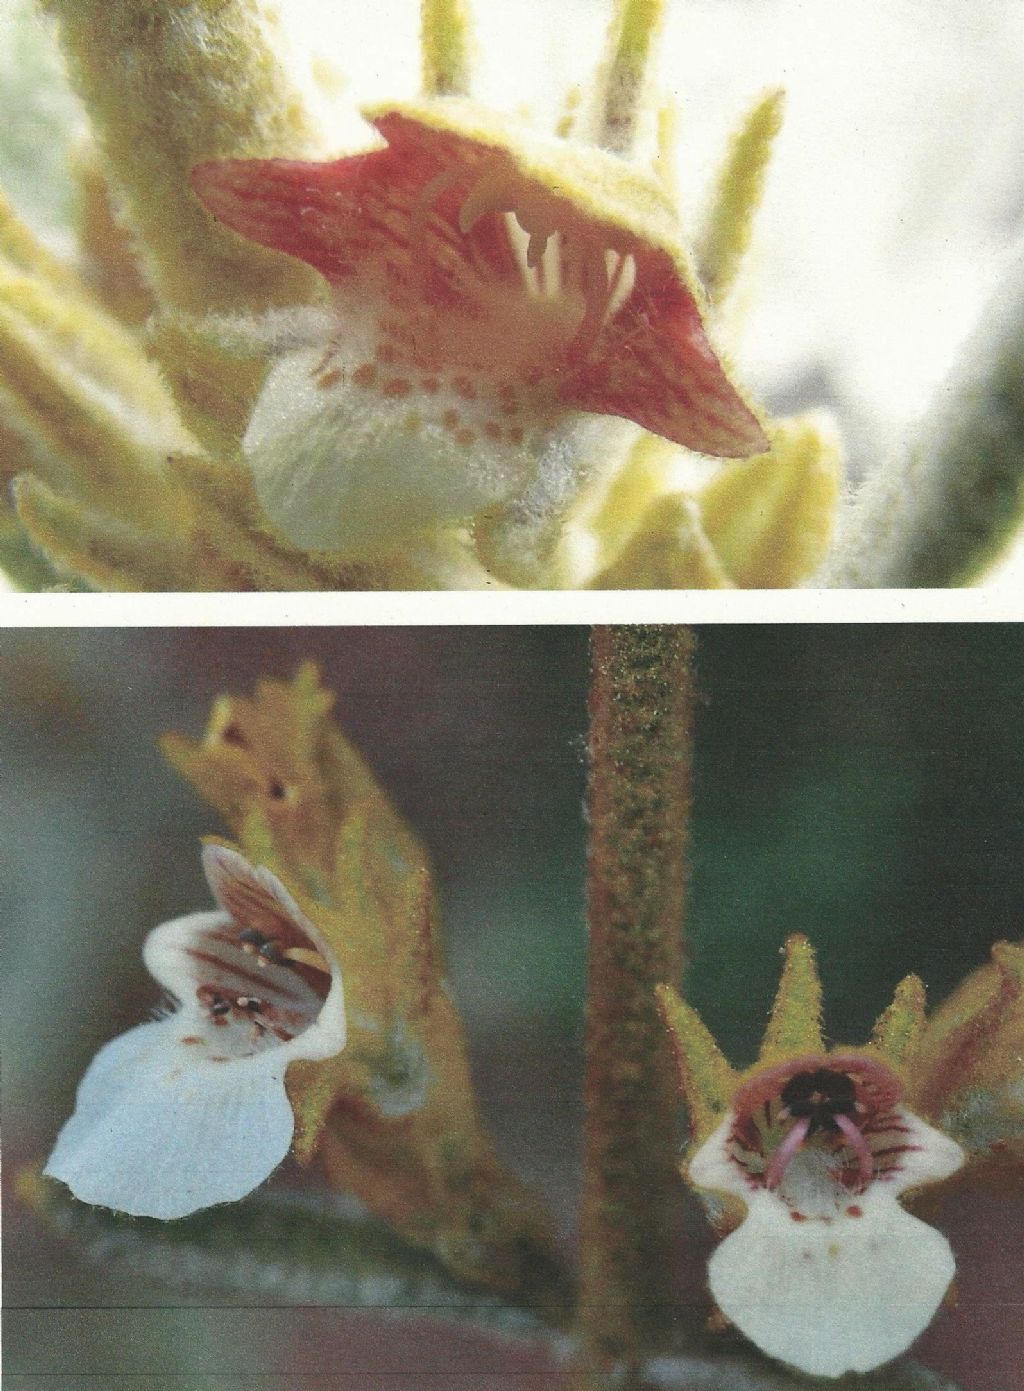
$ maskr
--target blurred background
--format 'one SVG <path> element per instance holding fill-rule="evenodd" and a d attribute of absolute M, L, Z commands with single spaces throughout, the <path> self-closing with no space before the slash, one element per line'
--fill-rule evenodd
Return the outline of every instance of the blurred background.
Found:
<path fill-rule="evenodd" d="M 3 991 L 2 1121 L 8 1186 L 21 1164 L 46 1157 L 88 1060 L 104 1041 L 142 1019 L 159 994 L 140 964 L 143 937 L 156 923 L 210 903 L 199 868 L 198 837 L 222 830 L 215 815 L 162 762 L 155 739 L 168 728 L 199 735 L 218 692 L 249 692 L 259 674 L 286 677 L 311 657 L 337 696 L 337 718 L 435 857 L 455 997 L 465 1011 L 481 1100 L 505 1159 L 544 1190 L 568 1245 L 574 1240 L 582 1117 L 587 632 L 577 627 L 420 628 L 11 630 L 0 633 L 0 919 Z M 859 1043 L 906 971 L 920 972 L 935 1003 L 1002 938 L 1020 938 L 1024 888 L 1024 631 L 1018 626 L 735 626 L 700 629 L 695 812 L 687 992 L 735 1062 L 753 1060 L 789 931 L 808 932 L 820 951 L 831 1037 Z M 85 1262 L 9 1198 L 5 1206 L 4 1292 L 9 1385 L 68 1389 L 121 1385 L 227 1391 L 248 1368 L 259 1391 L 323 1388 L 325 1371 L 361 1367 L 330 1387 L 408 1391 L 436 1384 L 482 1391 L 552 1386 L 543 1364 L 520 1365 L 512 1377 L 503 1350 L 403 1328 L 383 1338 L 366 1317 L 278 1309 L 264 1296 L 189 1294 Z M 961 1302 L 928 1333 L 920 1355 L 972 1391 L 1020 1391 L 1021 1198 L 960 1199 L 942 1219 L 959 1252 Z M 689 1298 L 699 1302 L 707 1232 L 696 1214 Z"/>
<path fill-rule="evenodd" d="M 1024 4 L 1010 0 L 668 0 L 660 70 L 661 89 L 679 111 L 678 189 L 686 226 L 695 227 L 730 132 L 765 87 L 785 86 L 788 103 L 742 298 L 747 317 L 733 353 L 741 378 L 778 412 L 825 405 L 838 416 L 854 479 L 893 451 L 902 451 L 1024 233 Z M 369 132 L 356 113 L 362 102 L 411 96 L 419 86 L 419 0 L 277 0 L 287 40 L 279 46 L 320 117 L 325 155 L 365 145 Z M 68 246 L 72 199 L 66 152 L 82 121 L 62 81 L 59 59 L 31 0 L 0 0 L 0 181 L 25 215 L 57 245 Z M 506 109 L 526 112 L 549 130 L 571 87 L 588 84 L 599 56 L 611 0 L 474 0 L 480 57 L 478 95 Z M 1024 552 L 991 582 L 1020 586 Z"/>

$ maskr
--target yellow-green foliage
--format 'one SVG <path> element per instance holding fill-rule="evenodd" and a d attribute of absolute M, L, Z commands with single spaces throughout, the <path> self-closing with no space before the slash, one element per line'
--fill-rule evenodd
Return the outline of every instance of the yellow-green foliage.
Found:
<path fill-rule="evenodd" d="M 818 568 L 830 543 L 843 477 L 838 445 L 831 430 L 819 415 L 810 415 L 781 420 L 769 427 L 772 452 L 727 463 L 698 495 L 702 527 L 729 580 L 740 588 L 786 588 L 802 582 Z"/>
<path fill-rule="evenodd" d="M 913 1099 L 923 1112 L 940 1120 L 976 1160 L 983 1161 L 984 1171 L 998 1178 L 1020 1173 L 1024 1165 L 1024 943 L 1002 943 L 993 946 L 991 962 L 972 973 L 929 1019 L 915 1057 Z"/>
<path fill-rule="evenodd" d="M 55 15 L 75 88 L 84 101 L 117 191 L 146 251 L 146 261 L 163 304 L 192 313 L 258 308 L 307 297 L 312 287 L 310 271 L 236 237 L 207 214 L 190 190 L 189 173 L 198 162 L 224 157 L 301 156 L 308 152 L 312 133 L 297 92 L 291 88 L 276 58 L 261 6 L 251 0 L 48 0 L 47 8 Z"/>
<path fill-rule="evenodd" d="M 637 132 L 637 121 L 642 105 L 653 50 L 663 19 L 664 0 L 617 0 L 608 35 L 607 55 L 598 85 L 600 101 L 596 138 L 603 147 L 620 154 L 628 154 L 632 150 Z"/>
<path fill-rule="evenodd" d="M 910 974 L 897 985 L 892 1002 L 876 1022 L 872 1036 L 872 1044 L 888 1061 L 899 1069 L 913 1060 L 924 1030 L 926 1001 L 924 984 L 918 976 Z"/>
<path fill-rule="evenodd" d="M 469 13 L 465 0 L 423 0 L 421 38 L 423 92 L 435 95 L 463 95 L 469 92 L 471 83 L 471 29 Z"/>
<path fill-rule="evenodd" d="M 590 581 L 590 588 L 609 589 L 731 588 L 731 582 L 701 525 L 698 505 L 694 499 L 675 494 L 661 497 L 645 510 L 640 525 L 615 562 Z"/>
<path fill-rule="evenodd" d="M 822 1004 L 822 989 L 813 948 L 807 938 L 799 933 L 787 938 L 782 975 L 760 1052 L 760 1063 L 775 1062 L 801 1053 L 818 1054 L 825 1052 L 821 1026 Z"/>
<path fill-rule="evenodd" d="M 656 992 L 659 1009 L 671 1037 L 679 1072 L 680 1084 L 689 1114 L 691 1131 L 693 1139 L 702 1140 L 713 1130 L 728 1108 L 736 1083 L 736 1074 L 725 1058 L 711 1034 L 698 1015 L 670 986 L 660 985 Z"/>
<path fill-rule="evenodd" d="M 781 127 L 784 107 L 784 93 L 780 88 L 765 93 L 751 111 L 734 137 L 716 185 L 697 250 L 698 269 L 712 303 L 719 304 L 725 299 L 734 282 L 751 240 L 754 218 L 763 196 L 766 174 L 774 142 Z"/>

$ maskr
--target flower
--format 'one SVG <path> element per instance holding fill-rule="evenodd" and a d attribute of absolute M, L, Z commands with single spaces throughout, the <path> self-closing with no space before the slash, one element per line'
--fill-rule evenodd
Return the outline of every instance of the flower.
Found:
<path fill-rule="evenodd" d="M 296 1059 L 321 1060 L 337 1054 L 345 1045 L 346 1025 L 341 974 L 321 935 L 275 876 L 221 844 L 204 847 L 203 866 L 220 911 L 191 914 L 156 927 L 147 938 L 142 952 L 148 971 L 177 1001 L 173 1012 L 134 1028 L 102 1047 L 80 1083 L 74 1113 L 61 1131 L 44 1173 L 65 1182 L 78 1199 L 140 1216 L 175 1219 L 216 1203 L 238 1200 L 264 1181 L 288 1153 L 294 1130 L 293 1112 L 283 1085 L 286 1067 Z"/>
<path fill-rule="evenodd" d="M 703 454 L 746 457 L 769 447 L 759 420 L 734 387 L 708 339 L 702 319 L 703 295 L 682 245 L 675 211 L 660 181 L 607 151 L 533 134 L 462 97 L 390 105 L 367 113 L 387 146 L 324 164 L 266 159 L 209 161 L 193 170 L 193 187 L 212 214 L 244 237 L 310 263 L 334 291 L 332 308 L 301 347 L 292 343 L 271 368 L 242 443 L 262 506 L 275 526 L 295 545 L 351 555 L 369 554 L 419 528 L 473 516 L 514 499 L 560 500 L 607 455 L 628 453 L 635 431 L 596 441 L 583 413 L 616 416 Z"/>
<path fill-rule="evenodd" d="M 923 1025 L 923 1010 L 916 1010 L 920 981 L 908 977 L 865 1048 L 825 1050 L 819 1029 L 821 992 L 811 947 L 801 935 L 787 941 L 785 968 L 759 1062 L 742 1077 L 733 1073 L 696 1014 L 665 987 L 658 995 L 674 1041 L 684 1089 L 698 1141 L 683 1172 L 694 1187 L 713 1196 L 709 1207 L 720 1228 L 733 1228 L 709 1259 L 709 1287 L 722 1313 L 766 1353 L 811 1375 L 832 1377 L 871 1370 L 904 1352 L 934 1316 L 954 1275 L 954 1257 L 944 1236 L 900 1207 L 899 1195 L 946 1178 L 960 1168 L 966 1157 L 958 1144 L 903 1105 L 913 1041 Z"/>

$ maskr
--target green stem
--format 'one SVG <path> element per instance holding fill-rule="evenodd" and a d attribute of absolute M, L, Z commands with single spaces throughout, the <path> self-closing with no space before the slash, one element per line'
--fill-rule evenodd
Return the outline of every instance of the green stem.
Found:
<path fill-rule="evenodd" d="M 581 1334 L 592 1364 L 636 1366 L 666 1344 L 674 1316 L 673 1276 L 678 1264 L 678 1225 L 683 1191 L 675 1166 L 680 1141 L 669 1039 L 655 1007 L 655 985 L 680 979 L 682 965 L 694 703 L 693 634 L 678 626 L 597 627 L 593 639 L 590 753 L 589 963 L 585 1095 L 587 1113 L 582 1238 Z"/>

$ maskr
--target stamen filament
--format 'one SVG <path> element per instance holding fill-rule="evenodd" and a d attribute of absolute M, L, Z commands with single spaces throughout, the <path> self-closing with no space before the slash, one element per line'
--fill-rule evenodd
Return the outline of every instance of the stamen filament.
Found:
<path fill-rule="evenodd" d="M 773 1156 L 765 1175 L 765 1184 L 768 1189 L 777 1188 L 791 1159 L 801 1147 L 805 1140 L 811 1125 L 811 1117 L 802 1117 L 791 1129 Z"/>
<path fill-rule="evenodd" d="M 860 1129 L 850 1117 L 842 1114 L 837 1114 L 834 1119 L 836 1124 L 857 1156 L 859 1172 L 862 1183 L 867 1186 L 874 1174 L 874 1157 Z"/>

